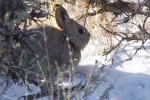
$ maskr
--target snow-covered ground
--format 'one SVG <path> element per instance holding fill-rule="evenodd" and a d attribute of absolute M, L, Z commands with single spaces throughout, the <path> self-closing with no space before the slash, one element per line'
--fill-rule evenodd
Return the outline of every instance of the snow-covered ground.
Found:
<path fill-rule="evenodd" d="M 109 92 L 109 100 L 150 100 L 150 60 L 150 53 L 149 55 L 150 47 L 150 41 L 147 41 L 147 43 L 145 45 L 146 50 L 142 49 L 144 50 L 137 51 L 139 52 L 134 56 L 132 60 L 130 60 L 124 61 L 129 58 L 130 58 L 135 51 L 133 49 L 138 47 L 140 43 L 133 43 L 128 46 L 124 48 L 119 49 L 115 55 L 113 57 L 113 64 L 109 71 L 105 74 L 107 74 L 104 81 L 99 85 L 92 95 L 88 97 L 88 100 L 96 100 L 101 96 L 103 92 L 100 91 L 105 91 L 106 89 L 110 84 L 111 83 L 113 87 Z M 104 88 L 105 86 L 105 90 Z"/>

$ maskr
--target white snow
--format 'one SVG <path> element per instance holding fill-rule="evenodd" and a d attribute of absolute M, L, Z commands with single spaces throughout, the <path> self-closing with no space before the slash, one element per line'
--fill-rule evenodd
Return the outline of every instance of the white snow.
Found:
<path fill-rule="evenodd" d="M 127 57 L 132 56 L 127 54 L 129 52 L 131 53 L 129 49 L 130 49 L 137 46 L 134 44 L 141 44 L 139 43 L 134 43 L 129 46 L 126 48 L 121 48 L 114 56 L 114 63 L 110 70 L 108 72 L 103 83 L 99 85 L 92 95 L 88 97 L 88 100 L 97 100 L 97 97 L 99 97 L 103 94 L 100 92 L 105 90 L 104 87 L 107 88 L 110 82 L 112 83 L 113 87 L 109 94 L 109 100 L 150 100 L 150 61 L 150 57 L 149 52 L 150 48 L 149 43 L 150 45 L 150 41 L 148 41 L 145 46 L 147 50 L 148 51 L 142 50 L 141 50 L 135 55 L 133 59 L 125 62 L 123 62 Z M 133 49 L 132 53 L 135 52 Z"/>
<path fill-rule="evenodd" d="M 9 88 L 7 89 L 6 94 L 2 96 L 2 99 L 0 96 L 0 100 L 16 100 L 20 97 L 25 95 L 37 93 L 37 92 L 41 90 L 32 84 L 29 85 L 29 86 L 32 91 L 32 92 L 27 91 L 25 86 L 21 86 L 16 84 L 14 84 Z"/>

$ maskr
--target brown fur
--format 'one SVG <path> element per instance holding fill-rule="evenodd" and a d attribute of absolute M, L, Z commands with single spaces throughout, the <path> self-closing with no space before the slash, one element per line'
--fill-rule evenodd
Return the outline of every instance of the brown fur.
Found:
<path fill-rule="evenodd" d="M 90 35 L 88 31 L 82 26 L 77 23 L 77 22 L 70 18 L 66 10 L 60 5 L 56 4 L 56 8 L 55 15 L 56 21 L 61 30 L 48 25 L 44 26 L 40 26 L 33 29 L 29 29 L 26 33 L 34 34 L 27 38 L 26 41 L 29 45 L 30 49 L 31 47 L 35 55 L 36 55 L 39 60 L 42 67 L 43 67 L 47 66 L 47 62 L 42 62 L 42 59 L 46 59 L 49 58 L 47 61 L 54 67 L 51 69 L 56 69 L 57 64 L 58 66 L 61 71 L 66 69 L 70 65 L 76 65 L 79 63 L 81 56 L 81 50 L 84 49 L 88 42 L 90 38 Z M 46 48 L 48 51 L 48 53 L 46 53 Z M 65 67 L 62 67 L 63 66 Z"/>

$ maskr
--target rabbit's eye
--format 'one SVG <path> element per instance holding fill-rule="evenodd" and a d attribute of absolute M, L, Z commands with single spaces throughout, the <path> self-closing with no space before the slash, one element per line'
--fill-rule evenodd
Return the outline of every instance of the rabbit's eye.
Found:
<path fill-rule="evenodd" d="M 83 32 L 85 31 L 81 28 L 79 28 L 78 32 L 81 34 L 85 33 Z"/>

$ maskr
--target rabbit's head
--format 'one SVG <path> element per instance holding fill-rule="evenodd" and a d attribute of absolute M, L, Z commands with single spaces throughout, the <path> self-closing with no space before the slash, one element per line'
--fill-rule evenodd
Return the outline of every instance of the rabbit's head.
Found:
<path fill-rule="evenodd" d="M 76 48 L 76 49 L 80 50 L 84 48 L 88 42 L 90 38 L 90 34 L 85 28 L 69 17 L 68 13 L 67 12 L 61 5 L 57 4 L 55 6 L 56 10 L 55 8 L 55 15 L 56 21 L 58 25 L 69 39 L 69 40 Z"/>

